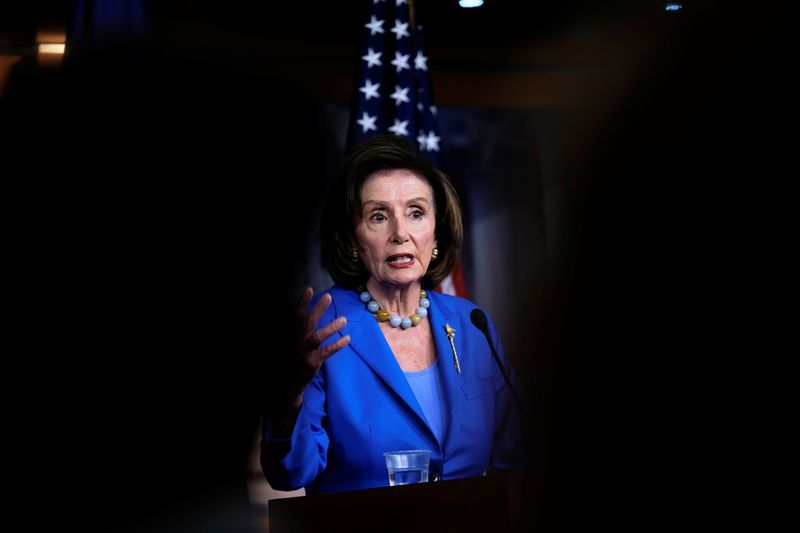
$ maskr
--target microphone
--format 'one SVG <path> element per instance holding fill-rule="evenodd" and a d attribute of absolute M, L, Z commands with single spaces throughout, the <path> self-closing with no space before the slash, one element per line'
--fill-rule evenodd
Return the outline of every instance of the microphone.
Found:
<path fill-rule="evenodd" d="M 523 413 L 521 401 L 520 401 L 512 384 L 507 370 L 503 364 L 490 337 L 488 329 L 488 321 L 484 312 L 475 307 L 470 314 L 470 318 L 473 325 L 483 333 L 490 347 L 494 359 L 497 365 L 517 407 L 520 413 Z"/>

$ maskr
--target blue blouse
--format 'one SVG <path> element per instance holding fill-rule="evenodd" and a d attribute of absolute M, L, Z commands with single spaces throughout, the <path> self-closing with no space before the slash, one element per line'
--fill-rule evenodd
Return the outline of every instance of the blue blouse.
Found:
<path fill-rule="evenodd" d="M 442 399 L 442 387 L 440 379 L 439 364 L 440 360 L 437 358 L 433 365 L 424 370 L 404 373 L 421 407 L 429 425 L 440 444 L 443 438 L 443 427 L 446 423 L 446 413 Z"/>

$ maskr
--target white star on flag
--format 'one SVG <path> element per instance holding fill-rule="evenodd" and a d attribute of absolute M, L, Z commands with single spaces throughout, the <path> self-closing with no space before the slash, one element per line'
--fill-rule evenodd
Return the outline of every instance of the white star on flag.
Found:
<path fill-rule="evenodd" d="M 419 146 L 419 150 L 424 151 L 426 151 L 427 147 L 426 136 L 424 132 L 424 130 L 420 130 L 420 132 L 418 136 L 417 137 L 417 141 Z"/>
<path fill-rule="evenodd" d="M 365 112 L 362 114 L 362 118 L 357 120 L 357 123 L 362 126 L 364 132 L 372 130 L 377 130 L 375 123 L 377 116 L 370 116 Z"/>
<path fill-rule="evenodd" d="M 408 121 L 401 121 L 395 118 L 393 126 L 389 127 L 388 130 L 396 135 L 402 136 L 406 136 L 409 134 L 407 129 Z"/>
<path fill-rule="evenodd" d="M 385 20 L 379 20 L 373 15 L 370 22 L 365 25 L 366 28 L 370 29 L 371 33 L 373 36 L 377 33 L 384 33 L 383 25 Z"/>
<path fill-rule="evenodd" d="M 410 66 L 408 62 L 410 55 L 406 54 L 404 55 L 399 52 L 395 52 L 395 59 L 390 63 L 396 66 L 396 70 L 398 73 L 405 69 L 410 69 Z"/>
<path fill-rule="evenodd" d="M 408 88 L 402 88 L 398 86 L 395 86 L 395 92 L 389 96 L 395 100 L 395 104 L 399 106 L 401 102 L 407 103 L 411 101 L 410 100 L 407 94 L 408 92 Z"/>
<path fill-rule="evenodd" d="M 417 51 L 415 58 L 415 69 L 427 71 L 427 57 L 423 55 L 421 51 Z"/>
<path fill-rule="evenodd" d="M 362 56 L 362 59 L 367 62 L 367 67 L 369 68 L 375 66 L 381 67 L 381 63 L 380 58 L 383 52 L 375 52 L 372 48 L 368 48 L 368 51 L 366 55 Z"/>
<path fill-rule="evenodd" d="M 395 19 L 395 25 L 390 31 L 396 34 L 396 38 L 398 41 L 403 37 L 410 37 L 408 30 L 409 23 L 402 23 L 399 19 Z"/>
<path fill-rule="evenodd" d="M 359 87 L 359 91 L 364 93 L 366 100 L 368 100 L 371 98 L 379 98 L 378 88 L 380 87 L 380 83 L 374 84 L 368 79 L 365 80 L 365 85 L 360 88 Z"/>
<path fill-rule="evenodd" d="M 439 142 L 441 139 L 440 137 L 435 135 L 434 131 L 429 131 L 426 139 L 427 149 L 429 151 L 434 151 L 439 152 Z"/>

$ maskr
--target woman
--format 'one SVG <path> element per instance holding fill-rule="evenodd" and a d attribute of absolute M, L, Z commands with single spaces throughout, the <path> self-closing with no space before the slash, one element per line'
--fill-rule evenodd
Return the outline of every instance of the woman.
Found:
<path fill-rule="evenodd" d="M 351 154 L 336 185 L 326 201 L 321 221 L 322 261 L 337 285 L 312 301 L 312 289 L 307 289 L 301 302 L 300 319 L 305 325 L 300 346 L 297 378 L 290 382 L 286 400 L 266 418 L 261 462 L 269 483 L 279 491 L 306 487 L 307 494 L 385 486 L 389 484 L 383 452 L 402 449 L 431 449 L 430 476 L 433 480 L 483 475 L 489 466 L 501 470 L 518 470 L 522 460 L 517 424 L 519 416 L 484 335 L 469 321 L 474 305 L 465 300 L 431 291 L 454 267 L 462 241 L 462 222 L 458 200 L 448 178 L 396 136 L 377 136 L 366 141 Z M 490 320 L 490 335 L 502 358 L 502 347 Z"/>

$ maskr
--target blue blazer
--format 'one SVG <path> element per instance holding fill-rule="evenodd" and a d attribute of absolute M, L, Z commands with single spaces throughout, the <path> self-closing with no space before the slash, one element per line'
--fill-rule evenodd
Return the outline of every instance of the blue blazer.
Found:
<path fill-rule="evenodd" d="M 471 322 L 469 316 L 475 305 L 464 299 L 429 291 L 429 315 L 443 383 L 442 400 L 449 418 L 444 424 L 442 442 L 437 440 L 406 378 L 383 335 L 375 318 L 355 292 L 335 286 L 330 289 L 332 302 L 318 324 L 320 328 L 340 316 L 347 316 L 348 323 L 340 333 L 351 337 L 350 344 L 329 358 L 305 390 L 303 403 L 290 439 L 271 438 L 269 420 L 265 421 L 263 445 L 266 449 L 265 474 L 272 487 L 279 490 L 295 490 L 305 486 L 307 494 L 362 489 L 389 485 L 383 452 L 404 449 L 431 449 L 430 472 L 446 479 L 483 475 L 489 464 L 501 471 L 519 470 L 523 462 L 518 413 L 484 336 Z M 454 341 L 462 373 L 457 372 L 445 327 L 449 325 L 455 332 Z M 503 348 L 493 324 L 489 318 L 490 335 L 503 361 Z"/>

